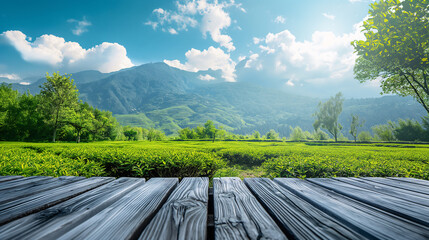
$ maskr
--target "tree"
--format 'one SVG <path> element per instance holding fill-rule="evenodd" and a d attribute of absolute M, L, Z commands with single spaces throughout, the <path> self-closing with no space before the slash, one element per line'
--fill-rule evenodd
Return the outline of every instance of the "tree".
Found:
<path fill-rule="evenodd" d="M 204 127 L 204 131 L 205 135 L 206 136 L 211 139 L 212 139 L 213 143 L 215 140 L 217 131 L 216 127 L 213 122 L 214 121 L 209 120 L 205 123 Z"/>
<path fill-rule="evenodd" d="M 159 130 L 157 130 L 153 128 L 149 129 L 147 136 L 147 139 L 150 141 L 160 141 L 164 139 L 165 137 L 165 136 L 164 132 L 163 132 Z"/>
<path fill-rule="evenodd" d="M 259 140 L 260 139 L 260 135 L 259 131 L 257 131 L 255 130 L 252 135 L 254 139 Z"/>
<path fill-rule="evenodd" d="M 357 141 L 364 142 L 370 142 L 372 139 L 371 133 L 367 131 L 364 131 L 359 133 L 357 139 L 359 140 Z"/>
<path fill-rule="evenodd" d="M 93 128 L 94 116 L 92 110 L 92 108 L 86 103 L 79 103 L 76 109 L 72 109 L 68 115 L 67 113 L 67 118 L 66 123 L 70 125 L 75 129 L 76 133 L 76 143 L 80 143 L 82 131 L 86 130 L 87 131 L 91 131 Z"/>
<path fill-rule="evenodd" d="M 135 129 L 131 128 L 129 129 L 124 131 L 123 133 L 126 138 L 127 136 L 127 140 L 131 141 L 136 140 L 137 140 L 137 136 L 138 132 Z"/>
<path fill-rule="evenodd" d="M 356 143 L 357 139 L 357 128 L 362 126 L 364 123 L 364 121 L 359 122 L 359 117 L 356 115 L 352 114 L 351 117 L 352 117 L 352 121 L 350 126 L 350 130 L 349 132 L 353 137 Z"/>
<path fill-rule="evenodd" d="M 375 135 L 375 137 L 382 141 L 386 141 L 390 142 L 396 140 L 396 139 L 393 132 L 395 127 L 394 128 L 394 124 L 390 121 L 389 120 L 388 124 L 380 125 L 373 126 L 372 129 Z"/>
<path fill-rule="evenodd" d="M 399 119 L 398 124 L 394 124 L 393 127 L 394 125 L 393 133 L 396 139 L 403 141 L 414 141 L 418 140 L 423 141 L 425 140 L 425 132 L 423 128 L 418 121 L 408 119 L 406 120 Z"/>
<path fill-rule="evenodd" d="M 393 93 L 405 96 L 413 96 L 426 110 L 429 114 L 429 88 L 428 84 L 429 76 L 429 0 L 381 0 L 370 5 L 369 16 L 363 23 L 363 32 L 366 38 L 365 40 L 354 40 L 352 44 L 358 56 L 354 69 L 356 79 L 362 82 L 379 79 L 381 80 L 381 85 L 383 93 Z"/>
<path fill-rule="evenodd" d="M 305 140 L 306 138 L 305 134 L 304 133 L 300 127 L 298 126 L 294 128 L 293 129 L 290 125 L 290 131 L 291 129 L 290 137 L 289 135 L 290 140 L 294 141 L 298 141 Z"/>
<path fill-rule="evenodd" d="M 275 133 L 275 130 L 271 129 L 270 131 L 266 133 L 266 139 L 271 140 L 275 140 L 279 139 L 279 135 L 276 131 Z"/>
<path fill-rule="evenodd" d="M 327 130 L 334 138 L 336 143 L 339 134 L 342 128 L 341 124 L 338 123 L 338 118 L 341 113 L 344 99 L 341 92 L 339 92 L 333 97 L 331 97 L 326 103 L 319 102 L 318 106 L 318 110 L 313 115 L 316 119 L 313 125 L 314 129 L 317 131 L 320 127 Z"/>
<path fill-rule="evenodd" d="M 72 112 L 78 103 L 78 91 L 75 86 L 72 79 L 70 79 L 71 75 L 66 74 L 62 76 L 58 73 L 53 73 L 52 77 L 47 74 L 46 77 L 46 82 L 41 86 L 41 91 L 40 93 L 41 97 L 42 105 L 45 111 L 48 124 L 52 126 L 53 130 L 53 134 L 52 141 L 55 142 L 56 138 L 57 130 L 60 126 L 64 124 L 66 118 L 68 113 Z"/>

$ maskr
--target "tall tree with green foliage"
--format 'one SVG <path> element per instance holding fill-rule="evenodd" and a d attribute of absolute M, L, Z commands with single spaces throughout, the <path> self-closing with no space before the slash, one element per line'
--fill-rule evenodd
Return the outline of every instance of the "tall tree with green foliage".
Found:
<path fill-rule="evenodd" d="M 57 130 L 60 126 L 64 124 L 66 118 L 68 113 L 72 112 L 78 103 L 78 92 L 72 78 L 70 79 L 71 75 L 61 75 L 57 72 L 52 74 L 54 76 L 46 75 L 46 82 L 41 86 L 41 90 L 40 95 L 41 95 L 42 105 L 45 111 L 48 124 L 52 126 L 53 132 L 52 141 L 55 142 L 56 140 Z"/>
<path fill-rule="evenodd" d="M 342 128 L 341 124 L 338 123 L 338 118 L 342 111 L 342 107 L 343 105 L 344 99 L 341 92 L 339 92 L 333 97 L 331 97 L 326 103 L 319 102 L 318 106 L 318 110 L 313 115 L 316 119 L 313 125 L 314 129 L 316 130 L 320 128 L 326 129 L 334 138 L 336 143 L 339 134 Z"/>
<path fill-rule="evenodd" d="M 0 85 L 0 139 L 4 139 L 5 138 L 7 134 L 6 133 L 8 129 L 7 124 L 7 120 L 10 110 L 12 106 L 17 104 L 17 100 L 19 95 L 18 91 L 12 89 L 11 84 L 7 84 L 3 83 L 1 84 Z"/>
<path fill-rule="evenodd" d="M 90 104 L 84 103 L 78 103 L 77 107 L 67 115 L 67 119 L 66 122 L 74 128 L 76 132 L 76 143 L 80 143 L 82 131 L 91 131 L 93 128 L 93 121 L 94 117 L 91 106 L 88 105 Z"/>
<path fill-rule="evenodd" d="M 215 126 L 213 121 L 209 120 L 204 124 L 204 132 L 207 137 L 211 139 L 212 139 L 213 143 L 215 141 L 217 132 L 216 126 Z"/>
<path fill-rule="evenodd" d="M 279 138 L 279 132 L 278 134 L 275 130 L 271 129 L 270 131 L 266 133 L 265 138 L 269 140 L 278 140 Z"/>
<path fill-rule="evenodd" d="M 362 82 L 369 80 L 381 79 L 381 86 L 384 93 L 393 93 L 405 96 L 412 96 L 429 112 L 429 0 L 381 0 L 371 4 L 368 17 L 363 23 L 363 32 L 366 39 L 353 41 L 352 44 L 358 56 L 354 69 L 355 77 Z"/>
<path fill-rule="evenodd" d="M 388 142 L 395 141 L 396 139 L 394 133 L 395 125 L 393 122 L 389 121 L 388 124 L 378 125 L 372 127 L 372 131 L 374 132 L 375 138 L 379 140 Z"/>
<path fill-rule="evenodd" d="M 350 126 L 350 130 L 349 132 L 353 137 L 355 142 L 357 142 L 357 140 L 358 130 L 357 132 L 358 127 L 362 127 L 364 123 L 364 121 L 359 122 L 359 116 L 352 114 L 351 117 L 352 117 L 352 121 Z"/>

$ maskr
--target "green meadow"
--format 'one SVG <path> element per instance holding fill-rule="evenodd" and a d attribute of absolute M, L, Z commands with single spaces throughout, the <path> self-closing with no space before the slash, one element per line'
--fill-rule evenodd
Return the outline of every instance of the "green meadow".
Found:
<path fill-rule="evenodd" d="M 142 177 L 146 178 L 159 177 L 180 177 L 205 176 L 209 177 L 236 176 L 243 178 L 248 177 L 293 177 L 304 178 L 327 177 L 411 177 L 423 179 L 429 179 L 429 144 L 365 143 L 302 142 L 257 142 L 235 141 L 219 141 L 213 143 L 209 141 L 156 141 L 112 142 L 104 142 L 82 143 L 42 143 L 0 142 L 0 175 L 45 176 L 85 176 Z"/>

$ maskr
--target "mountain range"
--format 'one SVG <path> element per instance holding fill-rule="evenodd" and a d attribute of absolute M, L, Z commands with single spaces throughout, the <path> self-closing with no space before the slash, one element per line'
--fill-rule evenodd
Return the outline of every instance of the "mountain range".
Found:
<path fill-rule="evenodd" d="M 302 129 L 311 131 L 314 120 L 312 114 L 316 111 L 318 103 L 327 99 L 304 96 L 281 90 L 274 85 L 267 86 L 254 81 L 224 82 L 221 77 L 221 71 L 207 70 L 209 71 L 190 72 L 171 67 L 164 63 L 150 63 L 111 73 L 103 73 L 96 71 L 84 71 L 72 74 L 72 78 L 80 92 L 80 99 L 99 109 L 111 111 L 121 124 L 149 128 L 153 127 L 164 131 L 168 135 L 176 134 L 179 129 L 187 127 L 194 127 L 209 120 L 214 120 L 215 124 L 223 126 L 226 130 L 242 134 L 250 134 L 257 129 L 263 134 L 271 129 L 276 130 L 282 136 L 289 136 L 290 127 L 300 126 Z M 360 130 L 368 130 L 375 125 L 407 118 L 419 120 L 426 114 L 423 108 L 411 97 L 385 96 L 377 98 L 353 99 L 346 99 L 344 103 L 343 112 L 340 117 L 340 122 L 344 127 L 343 134 L 347 136 L 352 114 L 356 114 L 366 122 Z M 21 92 L 29 91 L 34 94 L 40 91 L 39 87 L 46 79 L 41 78 L 28 85 L 13 84 L 13 88 Z M 210 81 L 202 80 L 207 74 L 216 79 Z"/>

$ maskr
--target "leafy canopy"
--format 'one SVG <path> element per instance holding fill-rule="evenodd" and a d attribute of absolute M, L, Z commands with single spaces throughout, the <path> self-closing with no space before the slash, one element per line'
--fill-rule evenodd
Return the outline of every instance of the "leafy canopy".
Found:
<path fill-rule="evenodd" d="M 326 129 L 334 138 L 336 142 L 338 137 L 338 136 L 342 128 L 341 124 L 338 123 L 338 118 L 342 111 L 342 107 L 343 105 L 344 99 L 341 92 L 340 92 L 335 95 L 335 97 L 331 97 L 328 101 L 324 103 L 320 102 L 318 106 L 318 110 L 313 115 L 316 119 L 313 125 L 314 129 L 316 130 L 320 128 Z"/>
<path fill-rule="evenodd" d="M 354 69 L 355 77 L 362 82 L 378 79 L 381 80 L 381 85 L 383 93 L 393 93 L 405 96 L 410 95 L 417 99 L 429 114 L 429 89 L 428 85 L 429 71 L 429 0 L 381 0 L 371 4 L 368 19 L 363 22 L 363 32 L 365 36 L 366 40 L 354 40 L 352 44 L 358 56 Z"/>

